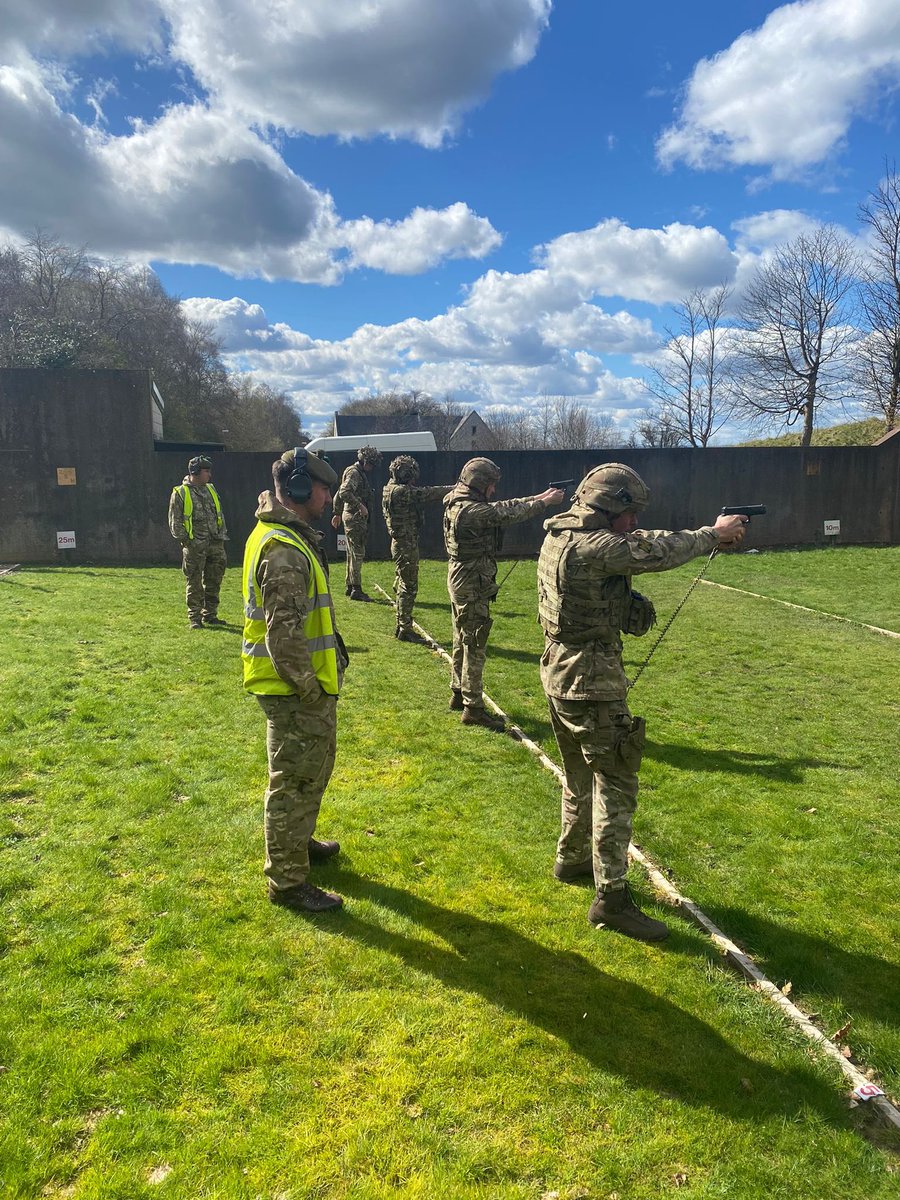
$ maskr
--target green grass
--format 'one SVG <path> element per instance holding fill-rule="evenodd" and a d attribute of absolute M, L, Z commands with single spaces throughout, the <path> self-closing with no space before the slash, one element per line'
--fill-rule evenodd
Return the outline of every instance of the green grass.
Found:
<path fill-rule="evenodd" d="M 875 416 L 858 421 L 841 423 L 831 426 L 813 429 L 812 446 L 820 446 L 871 445 L 886 434 L 886 421 Z M 801 435 L 798 431 L 774 437 L 743 442 L 741 445 L 758 447 L 773 446 L 799 446 Z"/>
<path fill-rule="evenodd" d="M 849 618 L 856 621 L 900 632 L 900 545 L 876 550 L 854 547 L 834 547 L 823 550 L 769 551 L 758 555 L 728 554 L 718 556 L 709 577 L 722 583 Z"/>
<path fill-rule="evenodd" d="M 262 713 L 239 689 L 238 630 L 187 632 L 177 570 L 26 570 L 1 581 L 10 634 L 0 712 L 0 894 L 5 922 L 0 941 L 0 1195 L 7 1197 L 435 1197 L 660 1197 L 679 1185 L 698 1197 L 896 1197 L 896 1157 L 865 1142 L 872 1114 L 847 1110 L 842 1077 L 721 966 L 701 935 L 672 913 L 673 939 L 654 948 L 593 931 L 584 919 L 590 891 L 551 880 L 559 788 L 519 746 L 482 730 L 464 730 L 447 710 L 447 667 L 425 650 L 395 642 L 390 610 L 340 601 L 339 619 L 353 659 L 340 709 L 338 766 L 319 826 L 345 848 L 317 877 L 348 897 L 344 913 L 305 920 L 265 903 L 261 872 L 261 798 L 265 774 Z M 686 889 L 828 1021 L 853 1014 L 852 1047 L 897 1081 L 897 947 L 883 941 L 895 915 L 896 809 L 891 738 L 876 714 L 896 666 L 894 645 L 811 617 L 704 588 L 672 629 L 634 699 L 652 724 L 639 836 Z M 550 744 L 537 676 L 532 564 L 521 564 L 498 601 L 487 686 L 528 731 Z M 438 634 L 449 630 L 443 566 L 426 563 L 419 619 Z M 662 613 L 690 576 L 676 572 L 648 584 Z M 224 616 L 237 617 L 237 571 L 227 575 Z M 388 564 L 369 564 L 366 581 L 390 579 Z"/>

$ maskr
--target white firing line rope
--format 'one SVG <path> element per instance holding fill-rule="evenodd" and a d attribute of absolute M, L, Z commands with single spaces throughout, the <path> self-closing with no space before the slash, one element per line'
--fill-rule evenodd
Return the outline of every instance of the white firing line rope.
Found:
<path fill-rule="evenodd" d="M 700 583 L 710 586 L 757 598 L 782 605 L 790 608 L 824 617 L 841 622 L 850 624 L 890 638 L 900 639 L 900 633 L 858 621 L 835 614 L 785 601 L 778 598 L 723 584 L 703 578 Z"/>
<path fill-rule="evenodd" d="M 682 909 L 690 919 L 706 933 L 720 952 L 751 986 L 777 1007 L 811 1041 L 838 1065 L 855 1089 L 872 1083 L 869 1076 L 845 1058 L 838 1047 L 760 971 L 754 961 L 743 951 L 692 901 L 677 890 L 652 859 L 643 851 L 632 843 L 629 848 L 630 857 L 643 867 L 655 886 L 673 905 Z M 508 734 L 531 752 L 545 768 L 554 774 L 560 783 L 564 782 L 564 772 L 521 729 L 512 722 L 496 702 L 485 693 L 484 698 L 494 711 L 506 720 Z M 900 1131 L 900 1110 L 883 1094 L 868 1100 L 892 1126 Z M 426 641 L 431 649 L 452 665 L 451 655 L 417 622 L 413 621 L 414 628 Z M 376 587 L 389 602 L 393 603 L 386 590 L 376 583 Z"/>

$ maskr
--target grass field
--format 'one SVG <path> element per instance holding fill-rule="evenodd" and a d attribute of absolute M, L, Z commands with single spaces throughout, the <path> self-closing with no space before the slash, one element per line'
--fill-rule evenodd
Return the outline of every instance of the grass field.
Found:
<path fill-rule="evenodd" d="M 159 1197 L 894 1197 L 900 1194 L 897 1153 L 873 1129 L 866 1109 L 848 1110 L 842 1077 L 755 995 L 733 979 L 702 936 L 671 912 L 666 946 L 646 946 L 594 930 L 587 924 L 588 889 L 562 887 L 551 878 L 559 788 L 521 748 L 446 712 L 447 668 L 427 650 L 397 643 L 388 607 L 340 603 L 339 619 L 353 659 L 340 707 L 339 765 L 319 823 L 345 850 L 316 877 L 348 897 L 346 911 L 328 918 L 304 919 L 266 904 L 261 875 L 262 716 L 239 688 L 238 627 L 189 634 L 176 570 L 27 570 L 0 581 L 12 639 L 0 704 L 0 1196 Z M 849 1020 L 854 1053 L 877 1067 L 895 1095 L 900 1075 L 900 963 L 897 948 L 896 644 L 876 635 L 715 589 L 698 589 L 636 689 L 632 701 L 651 725 L 636 837 L 828 1032 Z M 552 751 L 535 664 L 534 567 L 523 563 L 495 605 L 487 689 L 525 729 Z M 425 563 L 419 620 L 440 638 L 450 632 L 443 566 Z M 647 581 L 663 619 L 690 580 L 690 568 Z M 895 551 L 866 551 L 854 569 L 890 579 Z M 710 577 L 765 591 L 725 574 L 775 556 L 716 560 Z M 854 585 L 844 575 L 843 551 L 832 558 L 831 590 L 837 599 Z M 390 582 L 389 564 L 367 565 L 367 582 Z"/>

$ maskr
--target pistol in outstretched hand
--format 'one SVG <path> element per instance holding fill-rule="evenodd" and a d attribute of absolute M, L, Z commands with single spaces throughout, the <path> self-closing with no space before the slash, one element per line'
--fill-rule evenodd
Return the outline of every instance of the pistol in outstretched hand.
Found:
<path fill-rule="evenodd" d="M 765 515 L 767 510 L 765 505 L 761 504 L 748 504 L 746 505 L 723 506 L 720 515 L 726 516 L 733 515 L 747 516 L 747 524 L 753 516 Z"/>

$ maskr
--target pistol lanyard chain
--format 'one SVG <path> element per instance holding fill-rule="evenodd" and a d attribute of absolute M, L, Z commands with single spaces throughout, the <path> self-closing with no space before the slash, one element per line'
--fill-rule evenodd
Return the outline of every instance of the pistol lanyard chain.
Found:
<path fill-rule="evenodd" d="M 515 570 L 521 560 L 517 559 L 513 563 L 504 576 L 497 588 L 496 596 L 514 570 Z"/>
<path fill-rule="evenodd" d="M 691 584 L 684 596 L 673 612 L 651 647 L 644 660 L 639 666 L 633 679 L 627 682 L 629 690 L 634 687 L 654 653 L 690 596 L 706 573 L 719 550 L 718 546 L 713 548 L 706 562 Z"/>

